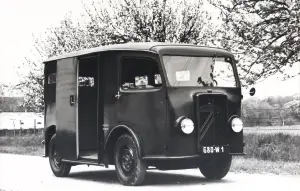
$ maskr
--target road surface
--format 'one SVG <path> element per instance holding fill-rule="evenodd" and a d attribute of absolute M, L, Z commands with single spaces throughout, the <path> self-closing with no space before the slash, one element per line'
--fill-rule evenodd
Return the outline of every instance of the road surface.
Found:
<path fill-rule="evenodd" d="M 85 165 L 72 167 L 69 177 L 63 178 L 58 178 L 53 175 L 50 169 L 47 158 L 28 156 L 4 154 L 0 154 L 0 190 L 19 190 L 21 191 L 26 190 L 30 191 L 39 190 L 55 190 L 73 191 L 78 190 L 83 191 L 102 190 L 106 191 L 111 190 L 120 190 L 124 191 L 129 190 L 161 190 L 165 189 L 186 191 L 190 189 L 202 191 L 218 191 L 216 190 L 227 191 L 245 190 L 258 191 L 262 190 L 267 191 L 283 190 L 286 191 L 300 190 L 300 176 L 282 176 L 266 174 L 264 175 L 240 173 L 229 173 L 223 180 L 210 182 L 203 177 L 198 169 L 173 171 L 168 171 L 148 170 L 145 181 L 143 186 L 133 187 L 129 187 L 123 186 L 119 183 L 113 167 L 107 169 L 103 167 L 88 167 Z"/>

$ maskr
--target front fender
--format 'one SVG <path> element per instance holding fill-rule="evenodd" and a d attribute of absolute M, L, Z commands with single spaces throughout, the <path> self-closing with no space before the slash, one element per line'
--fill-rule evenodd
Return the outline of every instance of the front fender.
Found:
<path fill-rule="evenodd" d="M 119 136 L 125 133 L 129 133 L 134 139 L 137 144 L 138 152 L 139 156 L 141 157 L 143 156 L 142 147 L 142 143 L 138 135 L 133 129 L 126 125 L 117 125 L 110 131 L 105 142 L 104 146 L 104 150 L 107 152 L 109 152 L 110 147 L 115 144 Z"/>
<path fill-rule="evenodd" d="M 51 125 L 51 126 L 46 127 L 44 131 L 44 152 L 45 150 L 44 156 L 47 157 L 48 155 L 49 147 L 48 149 L 49 143 L 52 137 L 56 132 L 56 127 L 55 125 Z"/>

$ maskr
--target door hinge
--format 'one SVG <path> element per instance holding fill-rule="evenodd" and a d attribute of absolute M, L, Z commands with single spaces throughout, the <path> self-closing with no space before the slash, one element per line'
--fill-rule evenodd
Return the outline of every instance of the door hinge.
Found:
<path fill-rule="evenodd" d="M 105 131 L 109 130 L 109 125 L 107 124 L 103 124 L 103 130 Z"/>

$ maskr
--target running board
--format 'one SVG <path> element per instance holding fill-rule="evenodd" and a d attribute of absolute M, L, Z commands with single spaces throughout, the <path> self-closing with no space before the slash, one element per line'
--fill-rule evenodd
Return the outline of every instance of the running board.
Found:
<path fill-rule="evenodd" d="M 79 158 L 80 159 L 95 160 L 99 159 L 98 158 L 98 153 L 94 151 L 80 151 Z"/>
<path fill-rule="evenodd" d="M 79 160 L 75 161 L 68 160 L 64 159 L 62 159 L 62 162 L 64 162 L 76 164 L 82 164 L 93 165 L 100 166 L 104 166 L 104 164 L 99 164 L 97 160 L 95 159 L 87 159 L 79 157 Z"/>

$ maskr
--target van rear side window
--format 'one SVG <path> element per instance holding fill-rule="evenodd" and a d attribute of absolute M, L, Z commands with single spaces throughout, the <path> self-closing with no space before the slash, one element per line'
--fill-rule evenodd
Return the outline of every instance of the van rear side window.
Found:
<path fill-rule="evenodd" d="M 56 73 L 52 73 L 48 75 L 48 84 L 55 84 L 56 82 Z"/>
<path fill-rule="evenodd" d="M 81 77 L 81 75 L 78 79 L 79 87 L 94 87 L 95 84 L 94 77 Z"/>

